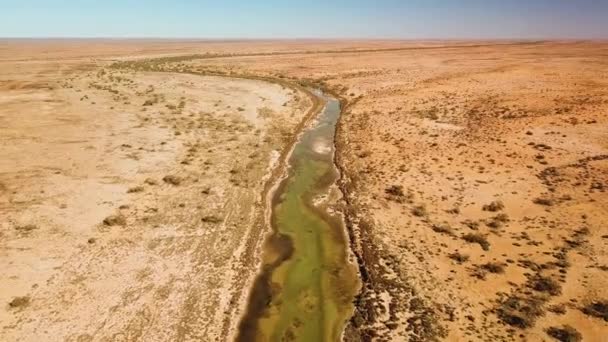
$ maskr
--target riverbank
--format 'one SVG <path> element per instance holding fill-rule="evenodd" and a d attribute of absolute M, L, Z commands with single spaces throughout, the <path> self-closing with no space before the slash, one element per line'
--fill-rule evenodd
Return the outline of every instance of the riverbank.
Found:
<path fill-rule="evenodd" d="M 316 119 L 312 127 L 302 134 L 289 159 L 289 169 L 272 196 L 273 211 L 270 222 L 274 232 L 268 239 L 265 249 L 264 267 L 254 286 L 250 301 L 249 313 L 243 320 L 239 340 L 250 341 L 280 340 L 286 338 L 332 341 L 340 338 L 344 324 L 352 314 L 352 298 L 357 290 L 357 276 L 349 262 L 350 256 L 348 242 L 341 217 L 327 211 L 334 211 L 336 195 L 329 193 L 338 177 L 333 165 L 335 124 L 340 113 L 338 101 L 330 100 L 324 110 Z"/>

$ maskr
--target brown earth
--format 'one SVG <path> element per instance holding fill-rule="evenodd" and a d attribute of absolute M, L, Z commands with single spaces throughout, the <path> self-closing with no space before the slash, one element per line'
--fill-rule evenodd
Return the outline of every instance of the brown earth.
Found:
<path fill-rule="evenodd" d="M 246 95 L 271 87 L 263 97 L 282 99 L 268 106 L 283 117 L 261 121 L 260 132 L 292 131 L 307 107 L 306 97 L 256 81 L 232 81 L 177 72 L 269 78 L 323 88 L 342 98 L 345 107 L 336 140 L 350 234 L 366 285 L 346 334 L 347 340 L 451 340 L 549 340 L 560 336 L 598 342 L 608 335 L 608 255 L 608 232 L 604 223 L 608 215 L 608 44 L 600 42 L 402 42 L 391 41 L 211 42 L 45 42 L 12 42 L 0 52 L 2 73 L 2 215 L 0 247 L 4 272 L 0 299 L 7 303 L 0 319 L 3 334 L 15 339 L 37 336 L 103 340 L 122 333 L 125 339 L 229 337 L 239 314 L 244 284 L 233 276 L 248 268 L 235 252 L 258 243 L 259 236 L 242 237 L 254 221 L 234 216 L 260 213 L 252 204 L 263 189 L 259 180 L 268 170 L 270 150 L 281 150 L 281 141 L 260 141 L 245 127 L 232 147 L 229 142 L 238 124 L 223 130 L 234 116 L 254 126 L 261 103 L 248 101 Z M 256 140 L 263 148 L 256 171 L 229 173 L 252 149 L 245 149 Z M 146 177 L 183 176 L 186 186 L 144 184 Z M 201 111 L 215 115 L 181 119 L 201 96 L 209 102 Z M 104 217 L 121 214 L 118 226 L 106 227 Z M 197 126 L 198 119 L 212 126 L 218 137 Z M 149 111 L 141 112 L 143 102 L 160 98 Z M 185 151 L 196 141 L 203 156 Z M 246 183 L 250 200 L 238 194 Z M 109 75 L 124 77 L 135 83 L 110 79 Z M 224 105 L 246 108 L 243 112 L 228 110 Z M 199 193 L 212 185 L 211 198 Z M 282 101 L 290 101 L 289 111 L 281 111 Z M 206 308 L 216 308 L 216 315 L 204 315 Z M 227 117 L 215 122 L 222 108 Z M 129 101 L 119 98 L 129 89 Z M 138 147 L 158 151 L 145 154 Z M 126 192 L 141 185 L 144 191 Z M 125 202 L 132 207 L 116 209 Z M 137 150 L 138 161 L 129 155 Z"/>
<path fill-rule="evenodd" d="M 305 93 L 279 85 L 260 81 L 168 73 L 136 73 L 109 69 L 79 61 L 68 63 L 45 60 L 21 62 L 1 61 L 0 120 L 1 142 L 0 157 L 0 264 L 3 271 L 0 284 L 0 341 L 114 341 L 223 340 L 235 331 L 252 277 L 257 270 L 256 251 L 264 233 L 262 193 L 272 170 L 313 102 Z"/>

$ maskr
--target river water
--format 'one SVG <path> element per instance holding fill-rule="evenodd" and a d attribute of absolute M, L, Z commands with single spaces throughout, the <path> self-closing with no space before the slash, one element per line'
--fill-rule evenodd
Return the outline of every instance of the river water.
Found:
<path fill-rule="evenodd" d="M 296 144 L 289 160 L 288 176 L 282 181 L 273 195 L 271 221 L 273 232 L 264 245 L 262 268 L 251 290 L 247 311 L 240 325 L 237 341 L 339 341 L 346 322 L 353 313 L 353 299 L 360 286 L 356 266 L 349 261 L 349 243 L 342 219 L 332 208 L 340 197 L 339 189 L 335 185 L 339 175 L 334 163 L 334 137 L 340 113 L 340 105 L 338 101 L 320 94 L 328 103 L 311 128 L 307 130 Z"/>

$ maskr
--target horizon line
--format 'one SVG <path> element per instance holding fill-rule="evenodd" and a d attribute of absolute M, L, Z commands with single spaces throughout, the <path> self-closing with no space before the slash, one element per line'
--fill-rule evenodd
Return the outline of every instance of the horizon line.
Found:
<path fill-rule="evenodd" d="M 185 41 L 308 41 L 392 41 L 603 41 L 608 40 L 608 37 L 522 37 L 497 37 L 493 38 L 487 37 L 445 37 L 441 38 L 437 37 L 420 38 L 376 37 L 186 37 L 174 36 L 176 37 L 152 36 L 0 36 L 0 40 L 162 40 Z"/>

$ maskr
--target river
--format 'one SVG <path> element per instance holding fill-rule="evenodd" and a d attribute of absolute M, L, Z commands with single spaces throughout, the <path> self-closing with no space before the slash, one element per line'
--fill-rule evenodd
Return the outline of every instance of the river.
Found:
<path fill-rule="evenodd" d="M 336 184 L 339 174 L 334 162 L 335 147 L 334 140 L 336 125 L 340 115 L 340 103 L 336 99 L 317 93 L 326 100 L 326 106 L 317 119 L 295 145 L 289 160 L 287 177 L 282 180 L 273 194 L 271 220 L 272 231 L 263 248 L 263 265 L 252 288 L 246 313 L 240 325 L 237 341 L 339 341 L 346 322 L 353 313 L 353 299 L 359 289 L 360 284 L 356 266 L 350 258 L 348 237 L 341 216 L 333 209 L 341 196 Z"/>

